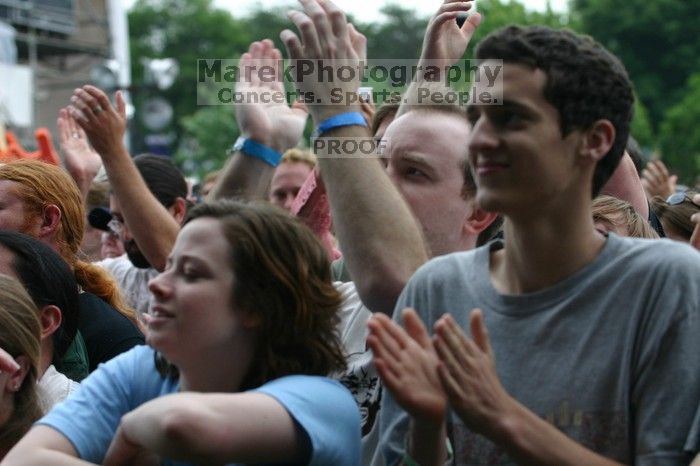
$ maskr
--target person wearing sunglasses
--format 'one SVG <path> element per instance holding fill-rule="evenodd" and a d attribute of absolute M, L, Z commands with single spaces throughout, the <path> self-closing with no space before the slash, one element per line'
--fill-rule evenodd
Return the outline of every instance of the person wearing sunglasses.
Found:
<path fill-rule="evenodd" d="M 689 243 L 696 225 L 691 219 L 692 216 L 700 211 L 700 206 L 693 202 L 693 197 L 699 193 L 690 190 L 683 192 L 677 192 L 671 195 L 665 200 L 660 197 L 655 197 L 652 202 L 652 207 L 659 218 L 662 224 L 667 237 L 673 240 Z"/>

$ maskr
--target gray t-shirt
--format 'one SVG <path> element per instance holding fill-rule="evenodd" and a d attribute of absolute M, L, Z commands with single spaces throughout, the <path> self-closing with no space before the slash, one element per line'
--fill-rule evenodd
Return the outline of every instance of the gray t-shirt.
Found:
<path fill-rule="evenodd" d="M 158 271 L 151 267 L 143 269 L 134 266 L 126 254 L 115 258 L 108 258 L 94 263 L 108 270 L 118 284 L 127 304 L 136 310 L 140 319 L 145 314 L 149 312 L 152 296 L 148 288 L 148 282 L 158 275 Z"/>
<path fill-rule="evenodd" d="M 467 253 L 457 253 L 431 260 L 414 275 L 397 302 L 396 312 L 405 307 L 415 307 L 430 330 L 441 314 L 450 313 L 469 335 L 468 315 L 473 308 L 482 308 L 495 355 L 498 375 L 508 394 L 582 445 L 605 456 L 627 464 L 648 465 L 689 464 L 684 448 L 700 397 L 700 254 L 686 245 L 665 240 L 645 240 L 622 238 L 611 234 L 597 259 L 550 288 L 522 295 L 500 295 L 492 286 L 489 274 L 489 251 L 503 246 L 499 241 Z M 496 465 L 513 463 L 502 450 L 485 437 L 472 433 L 452 411 L 448 419 L 448 434 L 453 447 L 455 465 Z M 409 419 L 385 390 L 380 411 L 381 445 L 388 466 L 397 464 L 403 454 Z"/>

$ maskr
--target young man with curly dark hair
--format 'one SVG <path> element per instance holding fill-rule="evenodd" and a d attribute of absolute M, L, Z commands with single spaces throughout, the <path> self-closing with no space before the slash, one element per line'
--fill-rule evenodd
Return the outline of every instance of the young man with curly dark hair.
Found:
<path fill-rule="evenodd" d="M 452 446 L 452 464 L 539 464 L 544 465 L 687 464 L 696 446 L 686 442 L 700 398 L 700 255 L 684 245 L 604 235 L 594 230 L 590 202 L 614 171 L 625 149 L 633 107 L 632 86 L 620 61 L 589 37 L 551 28 L 511 26 L 489 35 L 475 51 L 482 66 L 503 64 L 503 105 L 475 105 L 467 109 L 472 126 L 467 143 L 480 207 L 504 214 L 504 239 L 474 250 L 434 259 L 416 272 L 398 299 L 394 319 L 402 318 L 405 330 L 383 315 L 371 320 L 369 342 L 386 389 L 379 415 L 385 464 L 441 464 L 449 458 L 446 438 Z M 431 340 L 424 324 L 435 331 Z"/>

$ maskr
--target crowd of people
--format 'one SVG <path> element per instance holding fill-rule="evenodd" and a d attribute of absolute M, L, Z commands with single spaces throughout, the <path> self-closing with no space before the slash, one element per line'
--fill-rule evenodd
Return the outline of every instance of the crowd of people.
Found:
<path fill-rule="evenodd" d="M 377 108 L 367 99 L 334 100 L 334 94 L 357 97 L 361 77 L 340 80 L 300 79 L 293 83 L 300 95 L 314 95 L 322 105 L 263 98 L 234 107 L 241 135 L 224 167 L 202 180 L 199 199 L 170 158 L 146 154 L 132 157 L 125 144 L 126 104 L 120 91 L 113 99 L 91 84 L 77 89 L 57 119 L 64 167 L 26 160 L 7 162 L 0 171 L 0 465 L 289 464 L 395 466 L 530 464 L 541 465 L 700 465 L 700 186 L 686 187 L 657 159 L 645 164 L 630 133 L 634 99 L 632 84 L 620 60 L 592 39 L 566 30 L 514 25 L 493 32 L 477 44 L 474 57 L 482 68 L 501 62 L 501 102 L 421 103 L 421 96 L 445 94 L 441 79 L 419 72 L 401 98 L 392 97 Z M 290 60 L 323 61 L 334 69 L 366 59 L 366 39 L 330 0 L 300 0 L 301 9 L 288 12 L 293 27 L 279 33 Z M 445 0 L 428 24 L 417 69 L 439 62 L 444 72 L 462 57 L 482 19 L 469 2 Z M 239 61 L 244 70 L 262 62 L 273 70 L 264 81 L 247 72 L 236 88 L 250 96 L 285 95 L 280 51 L 265 39 L 253 42 Z M 369 158 L 328 141 L 370 141 L 383 150 Z M 300 149 L 309 116 L 316 128 L 310 150 Z"/>

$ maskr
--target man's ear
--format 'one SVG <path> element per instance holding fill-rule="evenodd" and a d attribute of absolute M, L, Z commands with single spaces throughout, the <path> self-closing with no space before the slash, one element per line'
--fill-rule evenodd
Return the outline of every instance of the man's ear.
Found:
<path fill-rule="evenodd" d="M 187 203 L 185 199 L 181 197 L 177 197 L 174 204 L 171 207 L 173 216 L 178 223 L 178 224 L 182 224 L 187 212 Z"/>
<path fill-rule="evenodd" d="M 498 214 L 494 212 L 487 212 L 478 207 L 475 203 L 472 213 L 469 217 L 466 218 L 464 225 L 465 232 L 477 236 L 492 224 L 498 216 Z"/>
<path fill-rule="evenodd" d="M 50 204 L 44 207 L 42 215 L 42 221 L 40 229 L 40 236 L 48 236 L 54 233 L 58 228 L 61 222 L 61 211 L 56 205 Z"/>
<path fill-rule="evenodd" d="M 21 355 L 15 358 L 15 360 L 20 367 L 17 371 L 10 376 L 7 384 L 6 389 L 12 392 L 17 392 L 19 391 L 26 376 L 30 370 L 31 364 L 29 357 L 25 355 Z"/>
<path fill-rule="evenodd" d="M 43 340 L 53 335 L 59 328 L 62 322 L 62 312 L 56 305 L 47 305 L 42 308 L 40 313 L 41 323 L 41 339 Z"/>
<path fill-rule="evenodd" d="M 579 154 L 584 157 L 591 159 L 595 164 L 606 155 L 615 141 L 616 131 L 614 126 L 608 119 L 602 119 L 596 121 L 589 129 L 583 132 L 583 138 Z"/>

